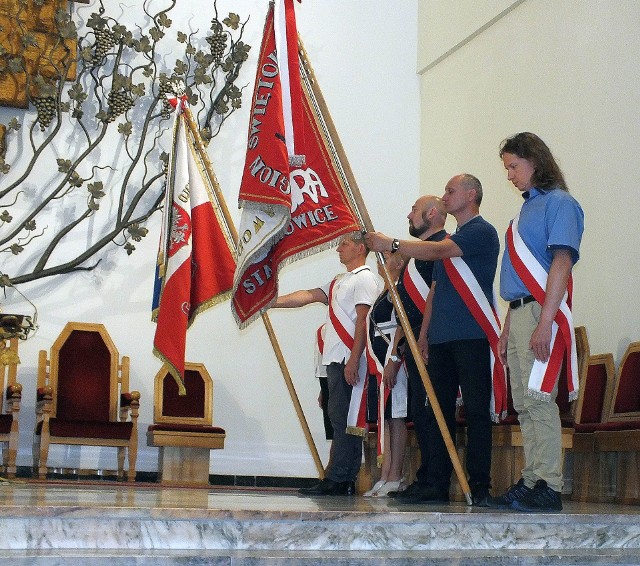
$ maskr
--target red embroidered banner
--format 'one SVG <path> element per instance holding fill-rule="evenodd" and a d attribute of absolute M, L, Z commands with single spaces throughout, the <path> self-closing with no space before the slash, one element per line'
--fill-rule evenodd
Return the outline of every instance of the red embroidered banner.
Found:
<path fill-rule="evenodd" d="M 296 150 L 305 154 L 305 165 L 290 168 L 283 133 L 281 90 L 279 80 L 279 63 L 274 50 L 273 10 L 269 9 L 256 79 L 248 136 L 247 153 L 240 192 L 240 204 L 243 208 L 239 231 L 238 262 L 234 282 L 232 308 L 239 326 L 243 327 L 268 308 L 277 296 L 277 272 L 286 263 L 329 247 L 343 235 L 360 229 L 346 195 L 344 183 L 338 172 L 339 166 L 328 146 L 329 142 L 322 119 L 313 100 L 313 95 L 306 83 L 299 95 L 302 106 L 304 146 L 296 143 Z"/>

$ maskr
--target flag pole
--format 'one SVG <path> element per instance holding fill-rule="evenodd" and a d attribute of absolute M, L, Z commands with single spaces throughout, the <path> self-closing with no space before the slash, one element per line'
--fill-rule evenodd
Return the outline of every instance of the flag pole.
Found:
<path fill-rule="evenodd" d="M 267 313 L 262 313 L 261 316 L 284 379 L 286 385 L 316 467 L 320 479 L 324 479 L 324 468 L 321 461 L 298 397 L 278 341 Z M 210 181 L 211 186 L 215 193 L 216 200 L 225 219 L 227 226 L 235 244 L 238 244 L 238 234 L 216 177 L 206 151 L 197 125 L 189 108 L 185 107 L 184 112 L 185 120 L 193 137 L 197 150 Z"/>
<path fill-rule="evenodd" d="M 416 340 L 394 283 L 387 269 L 383 255 L 377 251 L 376 255 L 378 263 L 383 267 L 383 277 L 391 296 L 394 307 L 399 319 L 418 369 L 441 434 L 454 468 L 457 478 L 468 505 L 472 504 L 470 488 L 460 462 L 455 445 L 451 437 Z M 355 211 L 359 217 L 361 224 L 366 231 L 374 231 L 373 225 L 346 156 L 344 149 L 339 138 L 311 65 L 302 41 L 298 37 L 300 57 L 306 80 L 302 82 L 310 88 L 318 106 L 319 111 L 324 121 L 346 179 L 347 190 L 353 202 Z"/>

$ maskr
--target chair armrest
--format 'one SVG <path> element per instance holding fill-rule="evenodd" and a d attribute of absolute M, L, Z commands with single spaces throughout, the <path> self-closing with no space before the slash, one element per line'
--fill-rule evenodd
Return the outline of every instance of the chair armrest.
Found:
<path fill-rule="evenodd" d="M 121 393 L 120 416 L 120 421 L 127 421 L 129 414 L 133 422 L 137 421 L 139 410 L 139 401 L 141 396 L 139 391 L 133 391 L 129 393 Z"/>
<path fill-rule="evenodd" d="M 20 400 L 23 388 L 20 383 L 14 383 L 16 384 L 9 385 L 6 390 L 6 399 L 9 400 L 13 399 L 14 400 Z"/>
<path fill-rule="evenodd" d="M 36 411 L 36 415 L 40 416 L 45 415 L 47 419 L 52 407 L 53 395 L 53 388 L 49 386 L 45 386 L 37 389 Z"/>
<path fill-rule="evenodd" d="M 120 400 L 120 404 L 121 408 L 130 407 L 132 404 L 137 403 L 139 407 L 140 392 L 136 391 L 121 393 Z"/>
<path fill-rule="evenodd" d="M 37 401 L 40 402 L 38 401 L 52 400 L 53 396 L 53 391 L 52 387 L 48 386 L 46 386 L 37 389 Z"/>
<path fill-rule="evenodd" d="M 21 402 L 23 388 L 21 384 L 17 383 L 8 385 L 6 390 L 7 410 L 14 414 L 14 419 L 17 419 L 17 415 L 20 410 L 20 406 Z"/>

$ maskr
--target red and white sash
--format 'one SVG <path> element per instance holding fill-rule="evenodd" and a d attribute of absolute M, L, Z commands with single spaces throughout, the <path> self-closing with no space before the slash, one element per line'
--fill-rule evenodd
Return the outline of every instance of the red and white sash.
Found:
<path fill-rule="evenodd" d="M 427 296 L 429 291 L 429 287 L 426 282 L 420 274 L 415 264 L 415 259 L 411 258 L 403 272 L 402 278 L 404 286 L 410 298 L 420 312 L 424 312 L 425 305 Z"/>
<path fill-rule="evenodd" d="M 357 384 L 352 388 L 350 404 L 347 420 L 347 433 L 365 437 L 367 431 L 366 424 L 366 398 L 364 394 L 367 370 L 367 361 L 364 352 L 359 363 L 358 376 L 359 376 Z M 355 330 L 355 323 L 341 307 L 337 302 L 332 300 L 335 284 L 338 279 L 334 279 L 331 284 L 329 290 L 329 320 L 340 339 L 349 350 L 352 350 L 354 344 Z"/>
<path fill-rule="evenodd" d="M 325 326 L 324 324 L 319 327 L 318 328 L 316 332 L 316 338 L 319 352 L 322 354 L 324 350 L 324 334 L 323 330 Z"/>
<path fill-rule="evenodd" d="M 384 416 L 386 404 L 390 395 L 392 396 L 392 418 L 402 418 L 407 416 L 407 374 L 404 360 L 398 371 L 396 385 L 390 390 L 383 384 L 383 375 L 384 367 L 388 361 L 391 354 L 398 325 L 394 311 L 391 312 L 392 320 L 380 326 L 380 331 L 388 335 L 389 343 L 385 356 L 384 366 L 374 352 L 370 337 L 371 316 L 367 317 L 366 326 L 367 335 L 366 354 L 369 379 L 375 378 L 377 383 L 378 391 L 377 463 L 380 468 L 384 457 L 384 440 L 385 436 L 384 427 L 385 420 Z"/>
<path fill-rule="evenodd" d="M 447 274 L 454 287 L 461 297 L 475 320 L 486 334 L 490 347 L 490 355 L 492 378 L 492 388 L 490 412 L 492 420 L 496 422 L 505 417 L 507 412 L 507 393 L 506 372 L 499 355 L 498 346 L 501 326 L 497 313 L 496 305 L 490 303 L 473 273 L 461 256 L 442 260 Z"/>
<path fill-rule="evenodd" d="M 315 377 L 327 377 L 326 366 L 322 363 L 322 359 L 324 350 L 324 332 L 327 325 L 323 324 L 316 331 L 315 365 Z"/>
<path fill-rule="evenodd" d="M 575 400 L 578 394 L 579 380 L 577 365 L 577 355 L 574 328 L 571 308 L 573 285 L 572 279 L 570 275 L 567 289 L 552 324 L 551 353 L 547 362 L 534 361 L 529 381 L 528 394 L 544 400 L 550 400 L 552 392 L 559 375 L 565 353 L 567 353 L 567 383 L 569 391 L 569 401 Z M 544 304 L 548 273 L 530 251 L 522 239 L 518 231 L 518 225 L 519 215 L 511 223 L 507 233 L 507 245 L 511 262 L 516 272 L 531 294 L 540 305 Z M 560 331 L 560 339 L 556 339 Z"/>

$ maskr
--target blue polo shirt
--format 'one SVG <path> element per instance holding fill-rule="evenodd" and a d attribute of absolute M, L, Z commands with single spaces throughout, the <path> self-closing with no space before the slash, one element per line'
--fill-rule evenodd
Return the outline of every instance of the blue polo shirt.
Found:
<path fill-rule="evenodd" d="M 433 279 L 436 283 L 431 320 L 428 331 L 428 340 L 431 345 L 457 340 L 486 338 L 486 334 L 478 324 L 451 282 L 441 261 L 435 261 Z M 456 243 L 463 253 L 462 259 L 468 266 L 478 281 L 489 302 L 493 305 L 493 286 L 499 252 L 499 238 L 494 227 L 480 216 L 476 216 L 458 229 L 450 238 Z"/>
<path fill-rule="evenodd" d="M 553 251 L 557 249 L 567 249 L 571 252 L 574 264 L 579 260 L 579 248 L 584 228 L 584 213 L 578 202 L 566 191 L 560 189 L 546 190 L 534 188 L 522 194 L 525 200 L 522 206 L 518 223 L 518 231 L 524 243 L 548 273 L 553 257 Z M 506 245 L 502 260 L 500 279 L 500 296 L 507 301 L 511 301 L 531 294 L 515 271 Z"/>

